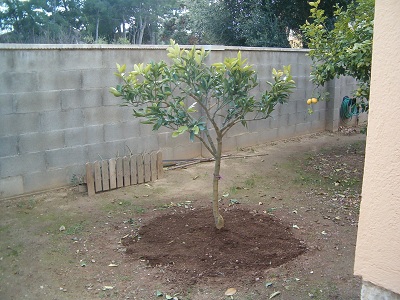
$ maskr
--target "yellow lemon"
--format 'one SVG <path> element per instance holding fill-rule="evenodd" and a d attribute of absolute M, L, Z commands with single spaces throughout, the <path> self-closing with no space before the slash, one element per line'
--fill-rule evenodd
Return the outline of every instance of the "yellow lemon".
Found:
<path fill-rule="evenodd" d="M 312 103 L 312 99 L 311 98 L 307 100 L 307 104 L 310 105 Z"/>
<path fill-rule="evenodd" d="M 317 103 L 318 101 L 318 99 L 316 98 L 312 98 L 311 101 L 313 104 Z"/>

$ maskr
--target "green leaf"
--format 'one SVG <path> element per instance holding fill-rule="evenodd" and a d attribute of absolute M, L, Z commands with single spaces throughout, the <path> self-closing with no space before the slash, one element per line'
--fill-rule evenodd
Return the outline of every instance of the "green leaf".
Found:
<path fill-rule="evenodd" d="M 117 65 L 118 72 L 120 73 L 124 73 L 126 69 L 126 64 L 123 64 L 121 67 L 117 62 L 116 66 Z"/>
<path fill-rule="evenodd" d="M 112 87 L 110 87 L 109 90 L 110 94 L 111 93 L 116 97 L 120 97 L 122 95 L 121 92 L 119 92 L 116 88 Z"/>
<path fill-rule="evenodd" d="M 182 133 L 183 133 L 188 130 L 188 126 L 184 125 L 186 126 L 180 126 L 177 131 L 181 134 Z"/>

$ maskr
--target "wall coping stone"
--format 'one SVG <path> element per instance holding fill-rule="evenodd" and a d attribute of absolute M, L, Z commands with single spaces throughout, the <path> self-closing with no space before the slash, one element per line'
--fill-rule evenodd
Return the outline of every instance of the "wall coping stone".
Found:
<path fill-rule="evenodd" d="M 136 49 L 145 50 L 154 50 L 167 49 L 168 45 L 126 45 L 104 44 L 22 44 L 4 43 L 0 45 L 0 50 L 138 50 Z M 220 51 L 232 50 L 237 51 L 239 50 L 244 51 L 275 52 L 299 52 L 308 53 L 309 49 L 278 48 L 266 47 L 253 47 L 235 46 L 213 45 L 197 45 L 196 48 L 204 48 L 205 50 Z M 192 45 L 180 45 L 180 47 L 187 49 L 192 47 Z"/>

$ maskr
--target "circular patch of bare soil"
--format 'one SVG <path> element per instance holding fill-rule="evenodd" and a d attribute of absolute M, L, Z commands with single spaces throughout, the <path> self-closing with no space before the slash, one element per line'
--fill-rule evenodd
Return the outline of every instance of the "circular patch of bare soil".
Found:
<path fill-rule="evenodd" d="M 151 267 L 159 267 L 168 273 L 168 281 L 191 284 L 201 281 L 224 281 L 235 278 L 262 278 L 264 270 L 279 266 L 297 257 L 306 250 L 305 244 L 293 236 L 290 227 L 286 226 L 276 219 L 266 214 L 257 214 L 246 210 L 230 208 L 223 213 L 225 221 L 225 227 L 219 231 L 214 227 L 212 214 L 211 210 L 205 209 L 188 210 L 161 215 L 153 219 L 147 224 L 140 228 L 137 239 L 125 240 L 126 252 L 132 258 L 145 260 Z"/>

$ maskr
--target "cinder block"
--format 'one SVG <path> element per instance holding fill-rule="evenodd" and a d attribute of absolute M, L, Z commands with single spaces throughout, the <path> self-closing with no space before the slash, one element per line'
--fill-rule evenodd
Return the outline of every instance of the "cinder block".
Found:
<path fill-rule="evenodd" d="M 62 148 L 65 146 L 65 140 L 63 131 L 53 131 L 49 132 L 29 133 L 19 136 L 19 149 L 20 153 L 28 153 L 39 152 L 47 150 Z"/>
<path fill-rule="evenodd" d="M 62 110 L 66 110 L 79 108 L 96 107 L 102 106 L 103 98 L 102 94 L 104 89 L 70 89 L 68 90 L 61 90 L 61 106 Z"/>
<path fill-rule="evenodd" d="M 3 80 L 0 81 L 0 89 L 4 94 L 11 93 L 15 93 L 32 92 L 38 90 L 38 74 L 35 72 L 26 72 L 26 68 L 24 72 L 18 72 L 10 71 L 6 76 L 2 76 Z"/>
<path fill-rule="evenodd" d="M 278 127 L 285 127 L 289 125 L 289 115 L 287 114 L 282 114 L 284 115 L 280 115 L 278 121 Z"/>
<path fill-rule="evenodd" d="M 143 153 L 142 143 L 143 139 L 139 137 L 140 138 L 130 138 L 122 141 L 123 143 L 123 150 L 124 151 L 120 152 L 120 156 L 140 154 Z"/>
<path fill-rule="evenodd" d="M 121 105 L 124 103 L 123 99 L 119 97 L 116 97 L 108 91 L 110 87 L 115 87 L 117 83 L 114 84 L 110 83 L 109 83 L 107 87 L 103 88 L 103 92 L 102 94 L 103 98 L 103 102 L 102 105 L 107 106 L 114 106 Z M 131 117 L 132 115 L 132 107 L 126 107 L 130 112 Z"/>
<path fill-rule="evenodd" d="M 129 139 L 127 138 L 138 137 L 140 136 L 140 124 L 138 120 L 134 120 L 136 121 L 127 122 L 123 122 L 112 124 L 105 124 L 104 127 L 104 137 L 106 142 L 111 141 Z"/>
<path fill-rule="evenodd" d="M 53 72 L 43 71 L 37 74 L 38 80 L 38 90 L 41 91 L 61 90 L 68 89 L 82 89 L 82 75 L 80 70 L 72 70 L 70 71 L 65 71 Z"/>
<path fill-rule="evenodd" d="M 138 149 L 140 152 L 141 153 L 148 153 L 152 151 L 158 150 L 160 148 L 158 143 L 158 139 L 157 135 L 154 134 L 149 136 L 143 137 L 141 138 L 141 142 L 139 145 Z"/>
<path fill-rule="evenodd" d="M 295 136 L 296 127 L 294 124 L 293 126 L 289 126 L 279 127 L 278 130 L 278 139 L 284 139 L 291 138 Z"/>
<path fill-rule="evenodd" d="M 86 126 L 84 127 L 86 135 L 86 144 L 92 144 L 103 143 L 104 141 L 104 126 L 102 125 L 97 125 L 93 126 Z"/>
<path fill-rule="evenodd" d="M 66 171 L 63 167 L 59 169 L 55 169 L 38 172 L 29 173 L 24 175 L 24 192 L 29 193 L 65 186 L 70 184 L 70 178 L 67 177 Z"/>
<path fill-rule="evenodd" d="M 70 147 L 81 146 L 87 144 L 87 136 L 86 131 L 84 127 L 78 127 L 80 128 L 75 128 L 67 129 L 63 131 L 65 136 L 65 145 L 66 147 Z M 57 147 L 60 148 L 62 147 Z"/>
<path fill-rule="evenodd" d="M 93 162 L 99 160 L 101 160 L 113 158 L 124 156 L 127 151 L 125 141 L 116 141 L 112 142 L 106 142 L 98 144 L 90 144 L 85 146 L 86 151 L 87 155 L 87 161 L 89 162 Z"/>
<path fill-rule="evenodd" d="M 10 197 L 22 194 L 24 193 L 23 180 L 22 176 L 14 176 L 12 177 L 0 178 L 0 199 L 3 198 Z"/>
<path fill-rule="evenodd" d="M 104 142 L 104 134 L 102 124 L 97 126 L 91 126 L 69 129 L 65 129 L 65 146 L 68 147 L 80 146 L 88 144 L 93 144 L 100 143 Z"/>
<path fill-rule="evenodd" d="M 58 61 L 62 55 L 59 51 L 41 49 L 36 51 L 17 50 L 13 51 L 14 53 L 14 70 L 22 73 L 27 71 L 25 70 L 32 70 L 49 72 L 52 68 L 57 70 L 56 66 Z"/>
<path fill-rule="evenodd" d="M 5 137 L 0 137 L 0 157 L 13 156 L 17 155 L 18 153 L 18 137 L 16 136 L 9 136 Z"/>
<path fill-rule="evenodd" d="M 14 94 L 0 94 L 0 115 L 12 114 L 14 112 L 13 107 L 13 102 Z"/>
<path fill-rule="evenodd" d="M 102 66 L 102 55 L 103 49 L 78 49 L 80 50 L 75 49 L 73 50 L 63 49 L 58 57 L 57 65 L 59 70 L 81 70 L 86 69 L 86 70 L 94 68 L 98 68 Z"/>
<path fill-rule="evenodd" d="M 237 146 L 240 148 L 248 147 L 250 146 L 257 145 L 258 141 L 258 134 L 256 133 L 248 133 L 250 132 L 246 133 L 236 136 L 237 142 Z"/>
<path fill-rule="evenodd" d="M 45 91 L 41 92 L 19 93 L 15 94 L 15 101 L 14 99 L 15 111 L 17 113 L 42 112 L 45 111 L 60 110 L 61 106 L 60 91 Z"/>
<path fill-rule="evenodd" d="M 0 65 L 2 66 L 2 70 L 0 70 L 0 77 L 3 76 L 8 76 L 4 73 L 10 72 L 8 71 L 13 70 L 15 69 L 14 56 L 15 55 L 14 51 L 0 51 Z"/>
<path fill-rule="evenodd" d="M 87 155 L 86 150 L 84 146 L 79 146 L 75 147 L 71 147 L 46 151 L 45 154 L 46 165 L 48 169 L 54 169 L 61 168 L 73 165 L 84 165 L 87 161 Z"/>
<path fill-rule="evenodd" d="M 40 125 L 40 113 L 26 113 L 24 114 L 14 114 L 2 115 L 0 119 L 0 136 L 7 136 L 39 131 Z"/>
<path fill-rule="evenodd" d="M 72 109 L 74 110 L 62 111 L 55 111 L 43 112 L 41 115 L 41 131 L 49 131 L 60 130 L 70 128 L 83 127 L 84 123 L 84 116 L 82 110 L 78 109 Z"/>
<path fill-rule="evenodd" d="M 278 128 L 271 128 L 264 131 L 258 133 L 258 144 L 263 144 L 272 141 L 278 140 Z"/>
<path fill-rule="evenodd" d="M 237 141 L 237 137 L 235 136 L 233 137 L 224 137 L 222 146 L 222 150 L 223 152 L 230 151 L 236 151 L 239 147 Z M 202 146 L 202 156 L 211 157 L 211 155 L 209 151 L 206 148 Z"/>
<path fill-rule="evenodd" d="M 270 129 L 274 128 L 278 128 L 279 126 L 279 117 L 272 117 L 268 119 L 270 120 L 269 127 Z"/>
<path fill-rule="evenodd" d="M 107 68 L 96 68 L 92 67 L 92 68 L 86 70 L 82 70 L 82 79 L 83 81 L 82 86 L 86 88 L 84 89 L 93 88 L 100 88 L 114 83 L 116 79 L 115 80 L 116 76 L 112 73 L 116 72 Z"/>
<path fill-rule="evenodd" d="M 115 106 L 106 106 L 108 107 L 85 108 L 83 109 L 85 124 L 85 126 L 98 125 L 120 122 L 123 118 L 123 107 Z"/>
<path fill-rule="evenodd" d="M 45 170 L 46 165 L 45 163 L 44 152 L 40 152 L 36 153 L 28 153 L 19 155 L 0 158 L 0 163 L 1 167 L 0 172 L 0 177 L 2 178 L 12 176 L 17 176 L 25 174 L 28 172 L 43 171 Z"/>
<path fill-rule="evenodd" d="M 196 157 L 200 156 L 199 155 L 199 147 L 198 143 L 191 143 L 191 142 L 184 146 L 182 145 L 178 147 L 173 148 L 173 159 L 188 159 Z"/>
<path fill-rule="evenodd" d="M 311 123 L 299 123 L 295 125 L 296 129 L 296 131 L 295 129 L 296 135 L 301 135 L 310 134 L 312 132 L 311 129 Z"/>

